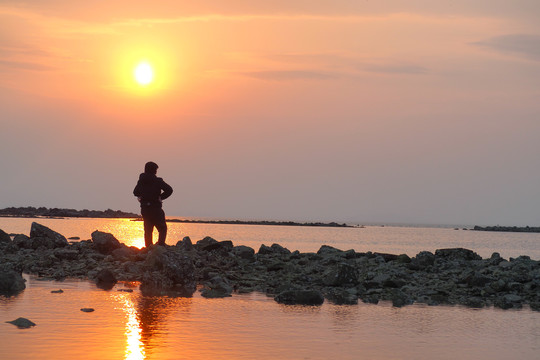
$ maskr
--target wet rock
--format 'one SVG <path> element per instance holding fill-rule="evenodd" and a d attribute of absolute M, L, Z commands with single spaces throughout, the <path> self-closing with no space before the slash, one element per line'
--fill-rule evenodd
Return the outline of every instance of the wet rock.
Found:
<path fill-rule="evenodd" d="M 355 289 L 332 288 L 328 288 L 325 292 L 325 296 L 328 300 L 337 305 L 353 305 L 358 304 L 358 296 Z"/>
<path fill-rule="evenodd" d="M 231 285 L 225 280 L 218 276 L 211 279 L 204 287 L 201 292 L 201 296 L 208 298 L 220 298 L 227 297 L 231 296 L 233 289 Z"/>
<path fill-rule="evenodd" d="M 112 251 L 111 254 L 115 260 L 122 261 L 128 261 L 138 253 L 138 249 L 133 247 L 128 247 L 122 244 L 123 245 L 119 248 Z"/>
<path fill-rule="evenodd" d="M 255 261 L 255 252 L 253 248 L 247 246 L 241 245 L 240 246 L 236 246 L 232 249 L 232 253 L 236 256 L 242 259 L 250 261 Z"/>
<path fill-rule="evenodd" d="M 81 308 L 80 311 L 88 313 L 93 312 L 96 310 L 92 308 Z"/>
<path fill-rule="evenodd" d="M 113 235 L 109 233 L 99 231 L 95 230 L 91 235 L 93 244 L 95 249 L 99 252 L 103 254 L 111 254 L 113 250 L 120 248 L 122 245 Z"/>
<path fill-rule="evenodd" d="M 476 253 L 471 250 L 462 248 L 450 248 L 446 249 L 439 249 L 435 251 L 435 256 L 444 258 L 452 260 L 464 260 L 468 261 L 473 260 L 481 260 L 482 258 Z"/>
<path fill-rule="evenodd" d="M 64 260 L 77 260 L 80 253 L 76 250 L 71 249 L 67 248 L 58 248 L 54 250 L 54 255 L 57 259 Z"/>
<path fill-rule="evenodd" d="M 62 235 L 56 232 L 45 226 L 35 222 L 31 223 L 30 238 L 42 239 L 40 241 L 44 243 L 46 242 L 44 239 L 50 240 L 52 244 L 52 248 L 60 247 L 64 247 L 68 245 L 67 239 Z M 34 244 L 33 247 L 35 249 L 37 248 Z"/>
<path fill-rule="evenodd" d="M 176 246 L 179 250 L 184 251 L 192 251 L 194 248 L 191 240 L 189 236 L 187 236 L 183 238 L 183 240 L 177 242 Z"/>
<path fill-rule="evenodd" d="M 390 300 L 392 301 L 392 305 L 395 307 L 403 307 L 403 306 L 412 304 L 414 302 L 407 294 L 402 291 L 398 289 L 392 289 L 390 292 Z"/>
<path fill-rule="evenodd" d="M 36 324 L 27 318 L 20 317 L 15 320 L 10 321 L 6 321 L 6 323 L 10 323 L 16 326 L 20 329 L 26 329 L 31 327 L 36 326 Z"/>
<path fill-rule="evenodd" d="M 326 245 L 322 245 L 317 252 L 317 254 L 322 256 L 335 255 L 342 255 L 343 253 L 343 251 L 334 247 Z"/>
<path fill-rule="evenodd" d="M 11 238 L 10 235 L 5 232 L 1 229 L 0 230 L 0 243 L 7 243 L 11 242 Z"/>
<path fill-rule="evenodd" d="M 192 260 L 181 253 L 162 247 L 156 247 L 151 250 L 145 262 L 145 271 L 142 277 L 142 282 L 140 288 L 144 295 L 168 295 L 189 297 L 196 291 L 195 270 Z"/>
<path fill-rule="evenodd" d="M 204 250 L 208 247 L 218 243 L 219 242 L 211 237 L 208 236 L 196 242 L 195 247 L 199 250 Z"/>
<path fill-rule="evenodd" d="M 436 258 L 434 254 L 428 251 L 423 251 L 419 253 L 415 257 L 411 259 L 411 263 L 409 264 L 409 268 L 413 270 L 421 270 L 431 266 L 435 264 L 434 263 Z"/>
<path fill-rule="evenodd" d="M 32 249 L 32 242 L 29 237 L 23 234 L 16 234 L 13 240 L 13 244 L 22 249 Z"/>
<path fill-rule="evenodd" d="M 112 289 L 117 282 L 117 279 L 114 273 L 109 269 L 102 269 L 97 273 L 96 280 L 96 284 L 99 288 L 103 289 L 108 290 Z"/>
<path fill-rule="evenodd" d="M 26 286 L 25 284 L 25 280 L 20 273 L 14 270 L 3 268 L 5 269 L 0 269 L 0 295 L 4 295 L 9 296 L 15 295 L 24 290 Z"/>
<path fill-rule="evenodd" d="M 281 293 L 274 298 L 275 301 L 279 303 L 290 305 L 298 304 L 299 305 L 322 305 L 324 301 L 324 296 L 320 291 L 314 290 L 288 290 Z"/>
<path fill-rule="evenodd" d="M 523 307 L 522 306 L 523 299 L 521 296 L 513 294 L 507 294 L 503 296 L 498 298 L 494 301 L 494 305 L 502 309 L 507 309 L 514 308 L 518 309 Z"/>
<path fill-rule="evenodd" d="M 356 268 L 346 263 L 339 263 L 339 264 L 325 273 L 323 279 L 323 283 L 328 286 L 353 286 L 359 284 L 358 273 Z"/>
<path fill-rule="evenodd" d="M 61 293 L 65 292 L 61 289 L 57 290 L 52 290 L 51 293 Z"/>
<path fill-rule="evenodd" d="M 259 249 L 258 254 L 263 255 L 287 255 L 291 254 L 291 251 L 286 248 L 285 248 L 278 244 L 273 244 L 269 247 L 263 244 L 262 244 L 260 248 Z"/>

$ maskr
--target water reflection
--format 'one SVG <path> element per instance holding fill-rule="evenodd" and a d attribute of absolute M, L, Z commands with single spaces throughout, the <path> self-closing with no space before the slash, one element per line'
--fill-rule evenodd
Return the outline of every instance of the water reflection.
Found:
<path fill-rule="evenodd" d="M 153 296 L 143 296 L 139 294 L 130 293 L 128 294 L 121 294 L 118 299 L 127 318 L 125 326 L 126 344 L 124 360 L 145 360 L 152 352 L 152 350 L 164 344 L 167 340 L 159 338 L 165 335 L 169 315 L 177 310 L 184 312 L 189 312 L 189 307 L 191 303 L 191 299 L 187 298 L 176 298 Z"/>

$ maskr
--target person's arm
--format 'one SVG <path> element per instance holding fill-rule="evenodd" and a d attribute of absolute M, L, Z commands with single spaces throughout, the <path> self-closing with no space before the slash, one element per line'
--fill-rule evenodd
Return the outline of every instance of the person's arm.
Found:
<path fill-rule="evenodd" d="M 161 179 L 161 190 L 163 191 L 160 195 L 160 199 L 163 200 L 167 198 L 172 194 L 173 190 L 171 186 L 166 183 Z"/>
<path fill-rule="evenodd" d="M 136 186 L 133 191 L 134 196 L 139 197 L 141 196 L 141 193 L 140 182 L 138 181 Z"/>

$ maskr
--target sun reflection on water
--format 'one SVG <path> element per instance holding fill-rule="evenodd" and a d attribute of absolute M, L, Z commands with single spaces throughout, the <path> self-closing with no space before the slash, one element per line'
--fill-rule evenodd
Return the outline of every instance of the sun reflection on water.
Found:
<path fill-rule="evenodd" d="M 146 357 L 144 346 L 141 340 L 141 335 L 142 329 L 140 328 L 136 309 L 130 297 L 125 294 L 122 299 L 123 309 L 127 316 L 126 329 L 126 339 L 125 360 L 144 360 Z"/>

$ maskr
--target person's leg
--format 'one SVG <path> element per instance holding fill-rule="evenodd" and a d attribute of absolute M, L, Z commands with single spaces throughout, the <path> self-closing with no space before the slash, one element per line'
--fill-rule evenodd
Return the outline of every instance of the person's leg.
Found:
<path fill-rule="evenodd" d="M 144 223 L 144 231 L 145 247 L 149 248 L 149 247 L 153 245 L 153 241 L 152 236 L 155 223 L 152 214 L 147 210 L 142 212 L 143 219 Z"/>
<path fill-rule="evenodd" d="M 159 233 L 158 241 L 157 244 L 160 245 L 165 245 L 165 242 L 167 234 L 167 226 L 163 209 L 159 209 L 159 210 L 156 214 L 156 221 L 155 225 Z"/>

